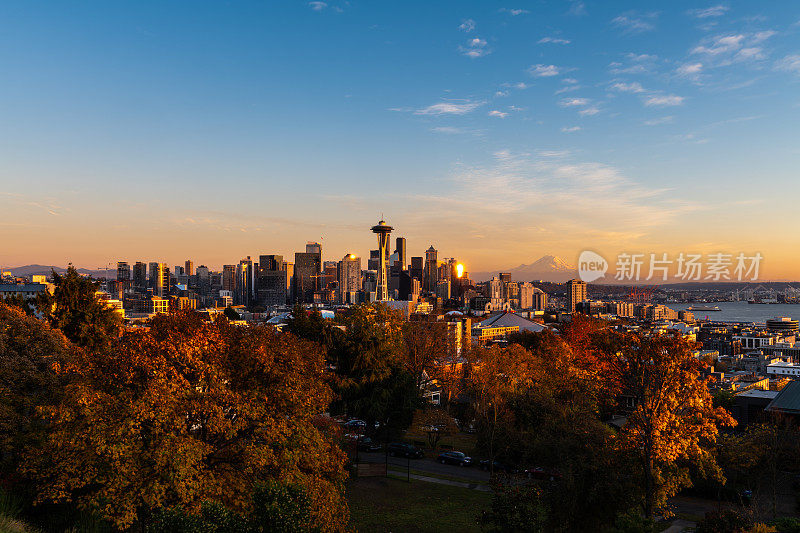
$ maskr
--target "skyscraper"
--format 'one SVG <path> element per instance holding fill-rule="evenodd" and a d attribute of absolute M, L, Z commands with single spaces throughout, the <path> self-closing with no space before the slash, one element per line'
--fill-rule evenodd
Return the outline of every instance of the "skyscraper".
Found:
<path fill-rule="evenodd" d="M 195 274 L 194 269 L 193 261 L 191 260 L 186 260 L 185 263 L 184 270 L 184 274 L 187 276 L 191 276 Z"/>
<path fill-rule="evenodd" d="M 210 292 L 211 288 L 211 274 L 210 270 L 207 266 L 203 265 L 199 265 L 195 270 L 196 285 L 200 294 L 204 296 L 208 296 Z"/>
<path fill-rule="evenodd" d="M 256 302 L 266 308 L 285 305 L 287 300 L 287 291 L 286 272 L 282 255 L 261 255 L 259 258 L 256 280 Z"/>
<path fill-rule="evenodd" d="M 250 305 L 252 299 L 254 283 L 254 265 L 249 255 L 238 263 L 236 270 L 236 289 L 234 292 L 236 303 L 240 305 Z"/>
<path fill-rule="evenodd" d="M 123 261 L 117 262 L 117 281 L 122 282 L 128 282 L 131 278 L 131 272 L 130 267 L 128 263 Z"/>
<path fill-rule="evenodd" d="M 299 252 L 295 252 L 294 277 L 294 298 L 297 303 L 313 303 L 314 299 L 314 293 L 318 285 L 321 272 L 321 253 L 316 251 L 303 253 Z"/>
<path fill-rule="evenodd" d="M 389 235 L 393 228 L 387 225 L 384 220 L 380 220 L 378 224 L 372 227 L 371 231 L 377 235 L 379 247 L 379 253 L 380 263 L 378 271 L 377 288 L 377 293 L 376 297 L 378 301 L 388 301 L 387 257 L 387 244 Z"/>
<path fill-rule="evenodd" d="M 577 303 L 584 301 L 587 297 L 587 287 L 584 281 L 576 279 L 573 279 L 567 282 L 568 311 L 571 313 L 575 311 Z"/>
<path fill-rule="evenodd" d="M 236 289 L 236 265 L 228 264 L 230 265 L 223 265 L 222 280 L 222 290 L 230 291 L 233 293 Z"/>
<path fill-rule="evenodd" d="M 153 289 L 153 295 L 161 297 L 165 297 L 169 295 L 170 287 L 170 275 L 169 270 L 165 263 L 157 262 L 151 262 L 149 265 L 149 287 Z"/>
<path fill-rule="evenodd" d="M 406 239 L 402 237 L 396 237 L 396 247 L 395 252 L 398 257 L 397 261 L 399 261 L 402 266 L 402 269 L 406 269 L 408 265 L 407 258 Z"/>
<path fill-rule="evenodd" d="M 144 292 L 147 286 L 147 264 L 138 260 L 133 267 L 133 283 L 134 289 L 139 291 Z"/>
<path fill-rule="evenodd" d="M 437 260 L 438 253 L 436 249 L 431 245 L 427 251 L 426 249 L 425 262 L 425 281 L 424 285 L 426 290 L 432 293 L 436 293 L 436 288 L 439 280 L 438 273 L 438 258 Z"/>
<path fill-rule="evenodd" d="M 422 284 L 424 277 L 424 257 L 412 257 L 411 262 L 410 275 L 412 279 L 416 279 Z"/>
<path fill-rule="evenodd" d="M 339 303 L 355 303 L 355 295 L 361 288 L 361 258 L 353 254 L 349 254 L 344 256 L 338 265 L 339 299 Z"/>

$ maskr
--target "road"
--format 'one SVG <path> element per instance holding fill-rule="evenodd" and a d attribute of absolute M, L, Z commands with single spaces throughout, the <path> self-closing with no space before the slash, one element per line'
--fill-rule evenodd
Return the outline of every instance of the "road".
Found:
<path fill-rule="evenodd" d="M 415 459 L 408 460 L 401 457 L 388 457 L 390 469 L 404 471 L 409 463 L 411 470 L 419 471 L 441 476 L 448 476 L 481 483 L 488 483 L 490 477 L 488 472 L 482 470 L 476 466 L 463 467 L 451 465 L 443 465 L 437 462 L 433 458 Z M 383 452 L 373 453 L 359 452 L 359 458 L 361 462 L 372 462 L 381 463 L 386 461 L 386 456 Z"/>

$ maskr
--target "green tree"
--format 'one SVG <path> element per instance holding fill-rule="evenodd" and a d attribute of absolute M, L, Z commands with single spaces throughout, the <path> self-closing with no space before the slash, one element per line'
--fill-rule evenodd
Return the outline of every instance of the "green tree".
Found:
<path fill-rule="evenodd" d="M 341 319 L 340 324 L 345 330 L 332 337 L 328 354 L 329 359 L 336 369 L 338 380 L 335 387 L 340 397 L 332 408 L 363 419 L 369 423 L 379 422 L 381 429 L 391 436 L 397 436 L 410 425 L 414 412 L 421 404 L 421 395 L 416 377 L 405 367 L 403 355 L 402 319 L 384 304 L 354 306 L 348 315 Z"/>
<path fill-rule="evenodd" d="M 96 296 L 98 283 L 80 275 L 74 267 L 70 265 L 66 273 L 62 276 L 53 270 L 52 274 L 55 287 L 53 294 L 46 291 L 37 296 L 36 306 L 51 326 L 62 331 L 66 337 L 76 345 L 92 350 L 107 348 L 118 334 L 122 321 L 120 315 L 111 308 L 103 304 Z"/>

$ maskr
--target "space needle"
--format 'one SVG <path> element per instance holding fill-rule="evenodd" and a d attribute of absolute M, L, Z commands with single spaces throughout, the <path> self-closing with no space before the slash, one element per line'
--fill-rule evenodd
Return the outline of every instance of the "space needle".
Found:
<path fill-rule="evenodd" d="M 388 292 L 387 273 L 386 254 L 389 235 L 393 229 L 391 226 L 387 225 L 384 220 L 380 220 L 378 224 L 372 227 L 370 230 L 378 236 L 379 251 L 380 264 L 378 272 L 377 289 L 377 294 L 376 296 L 378 301 L 388 301 Z"/>

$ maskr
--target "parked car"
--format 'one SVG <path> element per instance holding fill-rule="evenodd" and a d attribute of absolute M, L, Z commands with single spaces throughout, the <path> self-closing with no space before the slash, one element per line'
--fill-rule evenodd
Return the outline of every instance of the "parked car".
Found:
<path fill-rule="evenodd" d="M 343 425 L 347 430 L 352 431 L 363 432 L 366 427 L 366 422 L 362 420 L 356 419 L 351 419 Z"/>
<path fill-rule="evenodd" d="M 463 452 L 453 451 L 446 451 L 439 454 L 437 461 L 443 464 L 448 464 L 460 466 L 470 466 L 472 463 L 472 459 L 464 454 Z"/>
<path fill-rule="evenodd" d="M 377 452 L 382 450 L 382 446 L 380 444 L 373 442 L 371 438 L 365 437 L 358 440 L 357 446 L 359 451 L 366 452 Z"/>
<path fill-rule="evenodd" d="M 389 455 L 416 459 L 425 457 L 422 450 L 413 445 L 405 443 L 391 443 L 387 445 L 387 451 Z"/>
<path fill-rule="evenodd" d="M 535 479 L 554 481 L 561 478 L 561 474 L 554 470 L 547 469 L 542 467 L 534 467 L 536 468 L 526 469 L 524 472 L 528 478 Z"/>
<path fill-rule="evenodd" d="M 490 463 L 493 463 L 493 468 L 491 468 L 494 472 L 516 473 L 520 471 L 512 466 L 501 462 L 496 460 L 491 462 L 487 459 L 479 461 L 479 467 L 483 470 L 488 471 L 490 470 Z"/>

